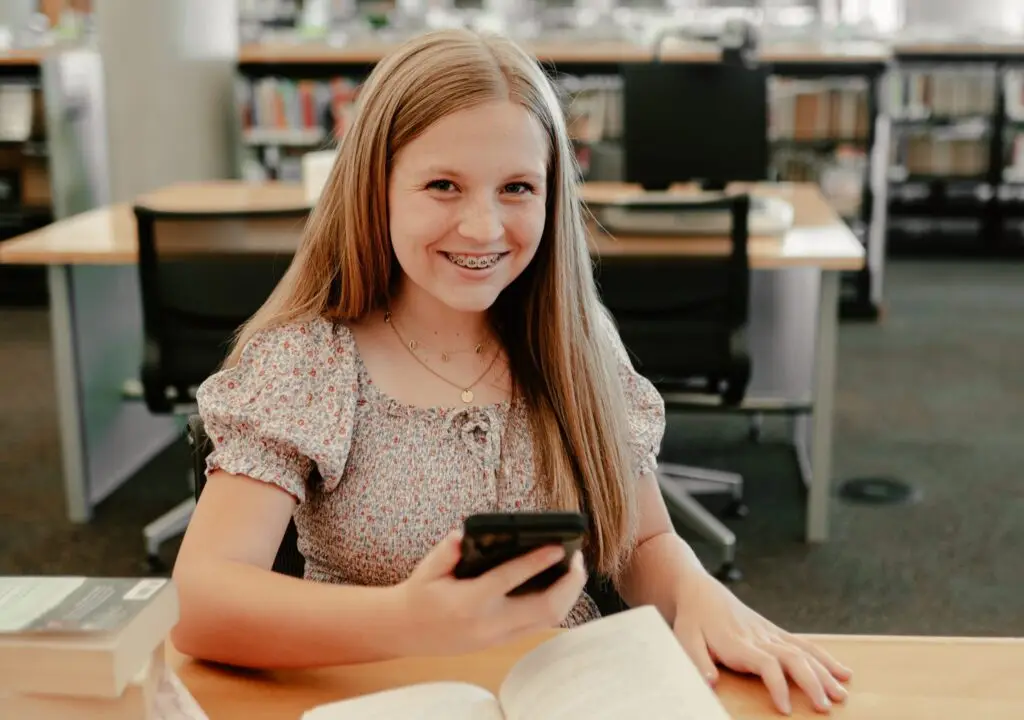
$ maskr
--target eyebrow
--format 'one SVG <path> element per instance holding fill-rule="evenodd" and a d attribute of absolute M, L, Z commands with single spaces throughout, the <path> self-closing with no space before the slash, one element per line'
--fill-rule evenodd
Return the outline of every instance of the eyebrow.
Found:
<path fill-rule="evenodd" d="M 451 168 L 440 166 L 431 166 L 424 169 L 424 174 L 433 177 L 446 177 L 456 179 L 461 179 L 465 176 Z M 525 179 L 532 180 L 536 182 L 543 182 L 547 176 L 543 173 L 527 170 L 516 172 L 507 174 L 507 179 Z"/>

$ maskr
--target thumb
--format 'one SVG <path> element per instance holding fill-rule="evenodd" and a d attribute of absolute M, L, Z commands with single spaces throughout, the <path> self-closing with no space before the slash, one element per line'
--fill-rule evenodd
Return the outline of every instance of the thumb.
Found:
<path fill-rule="evenodd" d="M 716 665 L 712 660 L 703 634 L 698 627 L 677 629 L 676 634 L 680 643 L 697 668 L 701 675 L 709 685 L 713 685 L 717 682 L 719 675 Z"/>
<path fill-rule="evenodd" d="M 423 576 L 431 578 L 440 578 L 451 574 L 461 557 L 461 550 L 462 532 L 460 528 L 451 532 L 435 546 L 420 562 L 419 569 Z"/>

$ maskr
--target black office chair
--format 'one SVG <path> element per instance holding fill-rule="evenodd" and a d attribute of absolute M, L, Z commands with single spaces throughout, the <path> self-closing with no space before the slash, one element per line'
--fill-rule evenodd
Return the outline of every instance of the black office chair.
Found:
<path fill-rule="evenodd" d="M 710 199 L 693 199 L 680 212 L 729 213 L 731 232 L 727 251 L 721 256 L 694 255 L 603 257 L 596 271 L 601 298 L 612 314 L 637 370 L 650 380 L 664 397 L 667 410 L 706 410 L 712 407 L 740 409 L 751 377 L 751 361 L 746 349 L 745 332 L 748 319 L 750 274 L 747 243 L 750 196 L 741 194 Z M 660 487 L 672 516 L 721 548 L 722 562 L 716 574 L 729 581 L 741 577 L 735 566 L 735 534 L 692 497 L 693 493 L 726 492 L 733 496 L 729 514 L 744 516 L 743 478 L 737 474 L 662 462 L 657 473 Z M 628 244 L 628 236 L 617 241 Z"/>
<path fill-rule="evenodd" d="M 144 350 L 139 393 L 152 413 L 186 416 L 195 411 L 195 394 L 199 385 L 222 364 L 234 333 L 264 302 L 288 268 L 309 212 L 308 208 L 211 213 L 195 212 L 180 213 L 146 207 L 140 203 L 133 207 L 138 226 L 138 263 L 144 330 Z M 185 530 L 196 503 L 190 496 L 179 505 L 144 528 L 144 541 L 152 569 L 163 569 L 157 554 L 162 543 Z"/>

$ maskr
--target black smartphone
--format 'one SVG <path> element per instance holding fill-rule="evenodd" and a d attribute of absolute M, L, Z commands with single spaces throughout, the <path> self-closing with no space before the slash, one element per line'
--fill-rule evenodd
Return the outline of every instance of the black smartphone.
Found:
<path fill-rule="evenodd" d="M 522 584 L 508 594 L 515 595 L 544 590 L 568 572 L 573 554 L 581 548 L 587 529 L 586 517 L 579 512 L 546 512 L 498 513 L 476 514 L 466 518 L 461 546 L 461 558 L 454 571 L 455 576 L 462 579 L 476 577 L 514 558 L 544 546 L 559 545 L 565 549 L 565 558 Z"/>

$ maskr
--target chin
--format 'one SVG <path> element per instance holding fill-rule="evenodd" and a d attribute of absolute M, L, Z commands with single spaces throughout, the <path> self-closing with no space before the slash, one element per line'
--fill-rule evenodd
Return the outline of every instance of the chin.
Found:
<path fill-rule="evenodd" d="M 451 288 L 446 288 L 439 293 L 437 297 L 449 307 L 455 310 L 468 313 L 475 312 L 484 312 L 490 309 L 497 299 L 499 293 L 491 291 L 453 292 Z"/>

